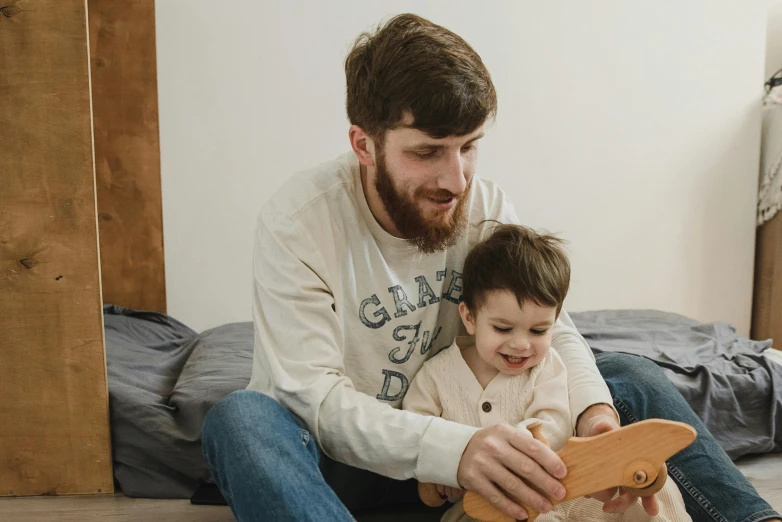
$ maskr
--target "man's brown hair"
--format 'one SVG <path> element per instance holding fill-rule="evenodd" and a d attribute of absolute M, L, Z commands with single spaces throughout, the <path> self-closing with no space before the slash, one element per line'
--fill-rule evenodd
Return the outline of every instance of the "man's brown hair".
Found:
<path fill-rule="evenodd" d="M 412 127 L 420 130 L 435 138 L 467 135 L 496 114 L 497 104 L 496 92 L 488 71 L 477 53 L 458 35 L 417 15 L 401 14 L 392 18 L 373 33 L 363 33 L 357 39 L 345 62 L 347 89 L 347 112 L 350 122 L 363 128 L 372 139 L 382 144 L 386 131 L 400 125 L 405 115 L 409 113 L 413 117 Z"/>
<path fill-rule="evenodd" d="M 488 238 L 476 245 L 468 255 L 464 263 L 462 299 L 472 313 L 476 314 L 484 303 L 488 293 L 492 291 L 506 290 L 514 293 L 520 305 L 526 302 L 533 302 L 541 306 L 556 307 L 558 316 L 569 288 L 570 276 L 570 263 L 562 247 L 564 241 L 550 234 L 540 234 L 529 228 L 517 225 L 498 224 Z"/>

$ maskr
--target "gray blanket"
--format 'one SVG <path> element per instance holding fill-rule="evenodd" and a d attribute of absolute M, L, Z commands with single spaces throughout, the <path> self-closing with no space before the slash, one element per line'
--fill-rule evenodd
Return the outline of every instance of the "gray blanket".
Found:
<path fill-rule="evenodd" d="M 115 306 L 105 306 L 104 311 L 114 468 L 114 477 L 128 497 L 189 498 L 201 482 L 209 478 L 201 454 L 201 426 L 207 410 L 224 396 L 233 391 L 245 388 L 249 382 L 252 357 L 252 328 L 250 323 L 239 325 L 226 325 L 198 334 L 172 318 L 161 314 L 134 311 Z"/>
<path fill-rule="evenodd" d="M 201 481 L 209 479 L 200 451 L 201 424 L 208 409 L 231 391 L 245 388 L 250 378 L 253 344 L 252 326 L 249 322 L 226 325 L 198 334 L 179 322 L 162 314 L 138 312 L 107 305 L 104 310 L 115 478 L 127 496 L 189 499 Z M 620 351 L 650 358 L 666 369 L 667 374 L 731 456 L 781 450 L 782 366 L 772 365 L 759 354 L 769 343 L 755 343 L 737 336 L 730 326 L 718 323 L 704 325 L 677 315 L 640 311 L 572 313 L 574 320 L 595 351 Z"/>

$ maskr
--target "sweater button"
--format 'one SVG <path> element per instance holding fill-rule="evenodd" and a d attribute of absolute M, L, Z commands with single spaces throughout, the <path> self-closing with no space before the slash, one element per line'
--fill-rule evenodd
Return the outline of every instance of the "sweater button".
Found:
<path fill-rule="evenodd" d="M 482 405 L 482 409 L 483 411 L 488 413 L 489 412 L 492 410 L 492 405 L 488 402 L 484 402 Z"/>

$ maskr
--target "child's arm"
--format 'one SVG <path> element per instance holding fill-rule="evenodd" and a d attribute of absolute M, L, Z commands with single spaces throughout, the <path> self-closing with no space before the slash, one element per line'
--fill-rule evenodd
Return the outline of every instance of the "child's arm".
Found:
<path fill-rule="evenodd" d="M 536 421 L 542 422 L 543 433 L 554 451 L 559 451 L 573 434 L 573 425 L 568 395 L 567 371 L 562 360 L 554 350 L 549 350 L 548 354 L 541 363 L 542 367 L 534 384 L 532 401 L 526 411 L 522 422 L 516 426 L 524 427 Z"/>

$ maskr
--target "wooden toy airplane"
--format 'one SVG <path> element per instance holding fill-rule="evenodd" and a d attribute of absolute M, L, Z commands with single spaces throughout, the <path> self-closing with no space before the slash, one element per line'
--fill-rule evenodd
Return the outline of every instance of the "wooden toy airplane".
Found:
<path fill-rule="evenodd" d="M 626 426 L 614 431 L 591 437 L 572 437 L 558 453 L 568 470 L 568 475 L 560 481 L 567 491 L 562 500 L 548 499 L 554 505 L 614 487 L 624 487 L 640 497 L 652 496 L 662 488 L 667 478 L 666 460 L 692 443 L 696 437 L 696 431 L 688 424 L 660 419 L 650 419 Z M 469 491 L 464 495 L 463 504 L 465 512 L 474 519 L 484 522 L 514 522 L 514 519 L 503 513 L 478 494 Z M 441 505 L 446 501 L 438 493 L 434 484 L 419 483 L 419 495 L 425 504 L 434 507 Z M 548 445 L 539 423 L 528 426 L 534 437 Z M 533 522 L 539 513 L 524 505 L 529 515 L 528 522 Z"/>

